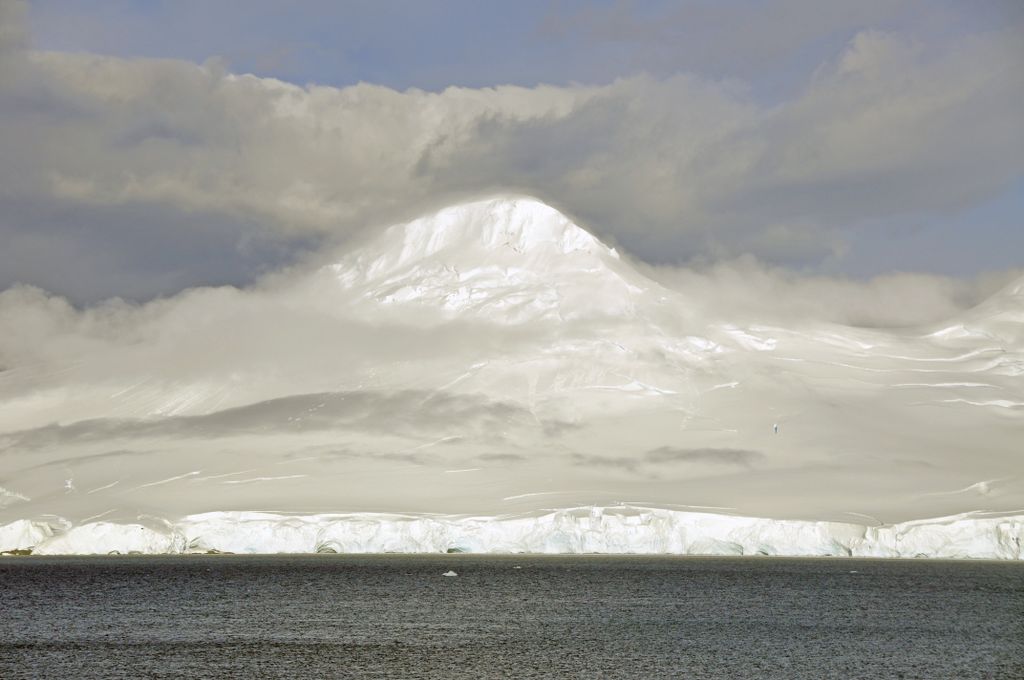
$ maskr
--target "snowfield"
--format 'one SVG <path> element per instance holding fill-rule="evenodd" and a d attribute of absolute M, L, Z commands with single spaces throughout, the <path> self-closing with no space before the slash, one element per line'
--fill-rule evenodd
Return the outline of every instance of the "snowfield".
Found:
<path fill-rule="evenodd" d="M 979 306 L 938 325 L 897 329 L 852 327 L 818 321 L 743 319 L 660 282 L 551 207 L 530 198 L 502 197 L 455 206 L 386 230 L 311 270 L 276 275 L 249 289 L 197 289 L 138 307 L 116 302 L 81 311 L 38 290 L 16 288 L 0 293 L 0 551 L 32 550 L 34 554 L 236 552 L 525 552 L 918 556 L 1020 559 L 1024 497 L 1024 281 L 1016 281 Z"/>

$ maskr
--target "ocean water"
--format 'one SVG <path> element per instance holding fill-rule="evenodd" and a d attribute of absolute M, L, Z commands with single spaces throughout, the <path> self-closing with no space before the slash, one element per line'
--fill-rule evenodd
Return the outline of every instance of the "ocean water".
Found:
<path fill-rule="evenodd" d="M 177 677 L 527 678 L 542 677 L 613 678 L 1024 678 L 1024 565 L 1009 563 L 824 559 L 561 556 L 400 555 L 196 556 L 67 558 L 11 557 L 0 559 L 0 678 Z"/>

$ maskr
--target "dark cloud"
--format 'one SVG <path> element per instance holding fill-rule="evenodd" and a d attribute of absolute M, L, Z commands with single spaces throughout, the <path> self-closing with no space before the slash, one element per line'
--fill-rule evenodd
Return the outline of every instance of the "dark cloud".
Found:
<path fill-rule="evenodd" d="M 335 430 L 399 434 L 405 432 L 423 433 L 457 431 L 481 438 L 490 438 L 507 428 L 532 423 L 532 416 L 520 406 L 491 400 L 481 396 L 411 391 L 392 393 L 354 392 L 299 395 L 275 399 L 204 415 L 169 417 L 151 420 L 105 418 L 85 420 L 67 425 L 54 425 L 5 435 L 5 448 L 22 449 L 38 449 L 111 440 L 151 438 L 186 438 L 207 439 L 231 436 L 289 434 Z"/>
<path fill-rule="evenodd" d="M 575 465 L 590 466 L 612 467 L 634 472 L 642 469 L 648 472 L 652 471 L 655 467 L 687 463 L 747 467 L 764 458 L 764 453 L 750 450 L 722 448 L 675 448 L 663 446 L 648 451 L 641 455 L 606 456 L 606 455 L 575 453 L 570 456 Z"/>
<path fill-rule="evenodd" d="M 570 458 L 575 465 L 586 467 L 609 467 L 616 468 L 632 472 L 636 471 L 643 461 L 631 456 L 609 456 L 594 454 L 571 453 Z"/>
<path fill-rule="evenodd" d="M 161 454 L 155 450 L 143 450 L 117 449 L 119 450 L 106 451 L 92 454 L 84 453 L 71 457 L 66 457 L 48 461 L 28 468 L 58 468 L 72 466 L 79 469 L 83 466 L 95 463 L 101 463 L 113 460 L 124 461 L 128 459 L 134 459 Z"/>
<path fill-rule="evenodd" d="M 683 463 L 706 463 L 747 467 L 764 458 L 764 454 L 758 451 L 740 449 L 718 448 L 675 448 L 664 446 L 648 451 L 645 455 L 645 460 L 651 463 L 660 464 Z"/>
<path fill-rule="evenodd" d="M 527 457 L 521 454 L 501 453 L 488 453 L 477 456 L 478 459 L 482 461 L 502 463 L 514 463 L 526 461 Z"/>
<path fill-rule="evenodd" d="M 24 49 L 28 46 L 29 38 L 26 23 L 28 11 L 28 3 L 22 0 L 5 0 L 0 3 L 0 56 L 8 57 L 12 54 Z"/>
<path fill-rule="evenodd" d="M 287 454 L 288 459 L 307 459 L 311 457 L 323 462 L 347 462 L 360 460 L 365 461 L 386 461 L 417 465 L 425 465 L 430 457 L 414 452 L 399 452 L 375 450 L 355 450 L 348 448 L 335 448 L 325 449 L 321 446 L 311 449 L 305 449 Z"/>
<path fill-rule="evenodd" d="M 559 437 L 564 434 L 573 430 L 580 429 L 581 424 L 562 420 L 548 419 L 541 422 L 543 433 L 548 437 L 555 438 Z"/>
<path fill-rule="evenodd" d="M 33 285 L 62 293 L 77 305 L 117 296 L 141 299 L 169 295 L 202 281 L 206 285 L 247 285 L 271 271 L 292 263 L 322 241 L 314 235 L 288 236 L 276 232 L 263 220 L 214 212 L 182 210 L 171 205 L 85 205 L 71 201 L 0 197 L 5 209 L 0 216 L 0 232 L 8 235 L 0 252 L 0 291 L 17 283 Z"/>
<path fill-rule="evenodd" d="M 922 38 L 891 25 L 889 31 L 857 30 L 815 64 L 814 75 L 769 106 L 732 82 L 696 75 L 631 76 L 600 86 L 453 88 L 435 93 L 369 85 L 300 87 L 279 81 L 227 73 L 222 65 L 26 51 L 18 39 L 5 38 L 8 53 L 0 86 L 0 227 L 6 246 L 0 256 L 0 286 L 27 281 L 87 303 L 113 294 L 142 299 L 198 284 L 247 282 L 329 240 L 342 241 L 445 204 L 485 193 L 515 191 L 537 195 L 646 261 L 666 263 L 713 261 L 749 253 L 792 268 L 841 267 L 846 250 L 863 240 L 880 248 L 885 229 L 865 230 L 863 225 L 927 221 L 964 211 L 1012 189 L 1022 173 L 1024 82 L 1017 26 Z M 985 243 L 975 244 L 975 271 L 986 268 L 985 252 L 1005 263 L 1004 240 L 983 229 Z M 943 252 L 927 231 L 906 243 Z M 839 19 L 840 25 L 857 26 L 861 19 Z M 830 25 L 818 10 L 818 31 Z"/>

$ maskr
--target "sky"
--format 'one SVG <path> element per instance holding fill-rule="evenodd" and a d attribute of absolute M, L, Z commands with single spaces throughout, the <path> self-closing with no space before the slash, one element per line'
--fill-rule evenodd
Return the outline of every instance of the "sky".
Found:
<path fill-rule="evenodd" d="M 860 280 L 906 272 L 969 280 L 1024 266 L 1024 4 L 1008 1 L 762 2 L 351 2 L 45 1 L 0 0 L 0 291 L 18 283 L 38 286 L 82 306 L 112 297 L 143 301 L 200 285 L 246 285 L 281 268 L 446 204 L 504 192 L 534 195 L 562 210 L 592 232 L 652 266 L 708 269 L 742 261 L 800 276 Z"/>

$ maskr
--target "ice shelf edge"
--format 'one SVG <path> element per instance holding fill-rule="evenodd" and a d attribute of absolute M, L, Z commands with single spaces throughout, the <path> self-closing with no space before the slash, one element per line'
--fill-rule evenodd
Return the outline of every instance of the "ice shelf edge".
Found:
<path fill-rule="evenodd" d="M 902 558 L 917 557 L 1024 560 L 1024 514 L 992 517 L 978 513 L 876 526 L 828 521 L 781 520 L 637 507 L 563 509 L 536 515 L 510 517 L 410 515 L 372 513 L 328 514 L 299 516 L 256 512 L 220 512 L 186 516 L 176 521 L 141 521 L 137 523 L 96 522 L 77 524 L 22 519 L 0 526 L 0 552 L 30 552 L 35 555 L 239 553 L 249 554 L 306 553 L 469 553 L 744 555 L 882 557 Z"/>

